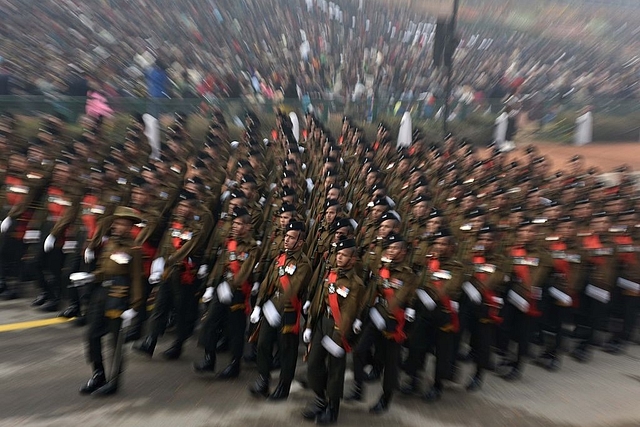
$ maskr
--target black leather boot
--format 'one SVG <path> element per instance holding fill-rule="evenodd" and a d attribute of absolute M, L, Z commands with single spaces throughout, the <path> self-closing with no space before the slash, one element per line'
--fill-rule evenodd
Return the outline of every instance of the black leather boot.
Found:
<path fill-rule="evenodd" d="M 48 301 L 49 297 L 46 293 L 42 293 L 38 295 L 31 304 L 32 306 L 37 307 L 42 306 L 44 303 Z"/>
<path fill-rule="evenodd" d="M 106 383 L 106 379 L 105 375 L 104 370 L 100 369 L 94 371 L 92 376 L 84 386 L 80 388 L 79 393 L 86 395 L 93 393 L 101 387 L 103 387 Z"/>
<path fill-rule="evenodd" d="M 233 379 L 238 377 L 240 372 L 240 360 L 235 359 L 217 375 L 217 378 L 221 380 Z"/>
<path fill-rule="evenodd" d="M 472 378 L 466 387 L 466 391 L 470 392 L 474 392 L 479 390 L 482 388 L 483 380 L 481 376 L 477 374 L 472 377 Z"/>
<path fill-rule="evenodd" d="M 434 385 L 425 393 L 424 397 L 423 397 L 425 401 L 430 403 L 433 402 L 440 400 L 442 395 L 442 390 L 441 388 Z"/>
<path fill-rule="evenodd" d="M 316 398 L 306 406 L 302 412 L 302 417 L 308 420 L 313 420 L 324 411 L 327 407 L 327 400 L 319 396 L 316 396 Z"/>
<path fill-rule="evenodd" d="M 57 316 L 59 317 L 63 317 L 69 319 L 76 317 L 80 315 L 80 310 L 78 304 L 75 304 L 75 303 L 70 305 Z"/>
<path fill-rule="evenodd" d="M 358 383 L 354 383 L 353 387 L 349 394 L 345 397 L 345 401 L 358 401 L 358 402 L 362 401 L 363 395 L 363 385 Z"/>
<path fill-rule="evenodd" d="M 387 411 L 388 411 L 389 406 L 390 402 L 390 399 L 388 398 L 383 394 L 375 405 L 369 409 L 369 412 L 373 414 L 381 414 Z"/>
<path fill-rule="evenodd" d="M 163 352 L 163 357 L 167 360 L 176 360 L 180 358 L 182 351 L 182 342 L 177 341 L 172 344 L 172 346 Z"/>
<path fill-rule="evenodd" d="M 508 371 L 505 374 L 501 375 L 501 378 L 507 381 L 514 381 L 518 380 L 522 378 L 522 371 L 520 367 L 516 364 Z"/>
<path fill-rule="evenodd" d="M 316 419 L 316 424 L 334 424 L 337 422 L 338 414 L 339 414 L 340 400 L 338 399 L 330 399 L 328 405 L 323 412 L 318 415 Z"/>
<path fill-rule="evenodd" d="M 286 384 L 281 382 L 279 382 L 275 389 L 273 393 L 269 395 L 268 400 L 271 401 L 278 401 L 285 400 L 288 398 L 290 389 L 290 384 Z"/>
<path fill-rule="evenodd" d="M 133 346 L 133 349 L 137 351 L 146 355 L 151 358 L 153 355 L 155 348 L 156 344 L 156 340 L 151 337 L 152 336 L 147 336 L 143 342 L 138 345 Z"/>
<path fill-rule="evenodd" d="M 265 398 L 269 396 L 269 378 L 260 375 L 254 383 L 249 389 L 250 393 L 255 397 L 265 397 Z"/>
<path fill-rule="evenodd" d="M 199 362 L 194 362 L 193 367 L 194 372 L 202 374 L 207 373 L 213 373 L 215 370 L 215 359 L 211 353 L 205 352 L 204 359 Z"/>
<path fill-rule="evenodd" d="M 402 393 L 406 395 L 410 395 L 419 393 L 419 389 L 420 383 L 419 379 L 417 376 L 413 376 L 409 382 L 400 386 L 400 388 L 399 388 L 401 392 Z"/>

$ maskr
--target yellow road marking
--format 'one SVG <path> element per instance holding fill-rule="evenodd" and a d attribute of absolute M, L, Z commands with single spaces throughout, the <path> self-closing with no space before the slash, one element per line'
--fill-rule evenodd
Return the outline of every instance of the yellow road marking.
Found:
<path fill-rule="evenodd" d="M 61 317 L 54 318 L 46 319 L 31 321 L 15 323 L 0 325 L 0 332 L 8 332 L 41 327 L 65 323 L 74 320 Z"/>

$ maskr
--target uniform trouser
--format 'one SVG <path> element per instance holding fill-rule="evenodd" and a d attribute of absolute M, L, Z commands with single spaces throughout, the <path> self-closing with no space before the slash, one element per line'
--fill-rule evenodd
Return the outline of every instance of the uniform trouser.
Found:
<path fill-rule="evenodd" d="M 571 308 L 558 305 L 554 299 L 549 296 L 546 300 L 543 317 L 542 326 L 544 351 L 550 355 L 557 356 L 562 347 L 564 336 L 563 323 L 566 322 L 570 315 Z"/>
<path fill-rule="evenodd" d="M 50 299 L 60 299 L 61 295 L 62 277 L 62 271 L 65 255 L 60 248 L 56 247 L 49 252 L 42 251 L 40 254 L 40 264 L 37 272 L 39 285 L 44 293 L 47 294 Z"/>
<path fill-rule="evenodd" d="M 0 233 L 0 282 L 6 282 L 8 277 L 20 278 L 21 274 L 22 257 L 23 257 L 26 247 L 22 239 L 16 239 L 10 235 L 12 231 L 11 229 L 6 233 Z"/>
<path fill-rule="evenodd" d="M 327 399 L 336 400 L 342 398 L 344 389 L 344 378 L 346 367 L 346 355 L 340 358 L 337 358 L 328 353 L 321 342 L 324 336 L 332 336 L 334 329 L 334 320 L 322 315 L 315 329 L 308 360 L 308 379 L 309 385 L 316 395 L 324 398 L 326 393 Z"/>
<path fill-rule="evenodd" d="M 275 344 L 278 343 L 280 357 L 281 369 L 279 381 L 288 387 L 292 382 L 294 378 L 298 355 L 299 333 L 280 333 L 280 327 L 274 329 L 264 318 L 261 323 L 260 330 L 258 335 L 257 352 L 257 363 L 258 373 L 265 378 L 269 378 L 274 359 L 273 354 Z"/>
<path fill-rule="evenodd" d="M 630 341 L 637 322 L 638 312 L 640 308 L 640 297 L 638 296 L 627 295 L 621 294 L 619 301 L 619 315 L 622 321 L 622 327 L 615 333 L 614 338 L 620 341 Z"/>
<path fill-rule="evenodd" d="M 465 293 L 463 293 L 460 299 L 459 304 L 458 319 L 459 317 L 459 333 L 455 334 L 454 345 L 454 356 L 459 355 L 461 341 L 463 336 L 467 331 L 471 333 L 471 328 L 474 321 L 474 317 L 473 313 L 475 306 Z"/>
<path fill-rule="evenodd" d="M 520 367 L 524 357 L 527 357 L 532 324 L 535 319 L 517 308 L 512 304 L 507 302 L 504 307 L 502 317 L 504 318 L 500 332 L 498 347 L 503 355 L 508 355 L 509 344 L 512 340 L 516 342 L 518 346 L 517 357 L 515 363 L 515 367 Z"/>
<path fill-rule="evenodd" d="M 220 337 L 220 332 L 224 330 L 229 340 L 229 347 L 232 357 L 232 361 L 240 361 L 244 347 L 244 335 L 246 327 L 246 315 L 244 309 L 232 310 L 230 306 L 219 301 L 217 295 L 215 294 L 209 306 L 208 314 L 199 339 L 199 344 L 203 346 L 206 353 L 210 355 L 212 362 L 215 363 L 216 353 L 216 346 Z M 236 290 L 237 294 L 242 292 Z"/>
<path fill-rule="evenodd" d="M 108 289 L 104 288 L 99 285 L 94 285 L 91 302 L 89 308 L 89 328 L 87 336 L 88 344 L 88 361 L 94 365 L 94 369 L 103 369 L 102 344 L 102 337 L 110 333 L 112 334 L 113 349 L 115 345 L 119 333 L 122 321 L 120 317 L 113 319 L 105 316 Z"/>
<path fill-rule="evenodd" d="M 437 307 L 434 312 L 428 312 L 424 308 L 420 309 L 414 327 L 415 328 L 409 342 L 409 354 L 407 358 L 406 369 L 407 374 L 413 377 L 424 367 L 427 352 L 431 352 L 435 355 L 436 361 L 434 380 L 434 385 L 440 389 L 442 386 L 442 380 L 451 378 L 452 370 L 452 366 L 455 360 L 455 352 L 456 333 L 448 331 L 443 331 L 440 326 L 446 324 L 449 317 L 447 313 L 442 312 L 441 308 Z"/>
<path fill-rule="evenodd" d="M 155 340 L 160 336 L 164 334 L 170 312 L 175 308 L 176 316 L 176 341 L 181 344 L 190 337 L 194 329 L 197 318 L 198 302 L 196 295 L 197 287 L 193 285 L 182 284 L 178 274 L 174 273 L 171 277 L 161 283 L 156 298 L 155 306 L 150 319 L 149 336 Z"/>
<path fill-rule="evenodd" d="M 473 351 L 474 359 L 476 366 L 476 375 L 481 375 L 482 371 L 490 367 L 491 349 L 494 340 L 495 330 L 495 323 L 483 322 L 480 318 L 475 318 L 471 326 L 470 344 Z"/>
<path fill-rule="evenodd" d="M 593 344 L 594 335 L 595 330 L 604 330 L 609 308 L 609 303 L 604 303 L 585 294 L 582 294 L 580 301 L 580 305 L 577 317 L 576 315 L 577 338 L 581 340 L 580 345 L 584 347 L 590 344 Z"/>
<path fill-rule="evenodd" d="M 394 340 L 385 338 L 381 331 L 378 330 L 372 322 L 369 322 L 363 331 L 359 341 L 353 353 L 354 365 L 354 377 L 356 384 L 362 384 L 365 379 L 365 375 L 364 368 L 367 363 L 367 356 L 371 347 L 375 346 L 376 351 L 384 362 L 383 393 L 386 398 L 390 399 L 398 385 L 398 368 L 401 345 Z"/>

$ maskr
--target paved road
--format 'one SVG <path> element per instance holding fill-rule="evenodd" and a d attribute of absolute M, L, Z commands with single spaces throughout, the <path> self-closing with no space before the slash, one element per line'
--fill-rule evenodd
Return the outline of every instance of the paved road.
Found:
<path fill-rule="evenodd" d="M 200 378 L 191 372 L 190 364 L 202 354 L 190 341 L 181 361 L 167 362 L 158 357 L 150 361 L 129 351 L 125 381 L 118 396 L 99 399 L 79 395 L 76 390 L 89 377 L 90 369 L 84 358 L 83 330 L 68 322 L 37 328 L 0 332 L 0 426 L 178 426 L 299 426 L 305 423 L 298 413 L 312 394 L 295 384 L 290 400 L 280 404 L 270 404 L 250 397 L 246 388 L 255 376 L 255 368 L 247 365 L 238 380 L 226 383 Z M 366 404 L 342 404 L 340 426 L 411 426 L 534 427 L 596 426 L 637 427 L 640 423 L 640 346 L 632 346 L 626 355 L 616 357 L 597 351 L 593 362 L 584 366 L 567 359 L 560 374 L 550 374 L 534 366 L 527 367 L 523 381 L 511 385 L 489 374 L 483 392 L 470 395 L 458 384 L 449 385 L 442 400 L 434 405 L 427 405 L 418 398 L 397 397 L 389 413 L 380 417 L 369 416 L 367 409 L 380 394 L 379 384 L 367 387 Z M 0 326 L 51 317 L 28 307 L 28 299 L 0 303 Z M 160 352 L 169 345 L 170 336 L 158 343 Z M 470 367 L 465 365 L 465 373 L 469 373 Z"/>

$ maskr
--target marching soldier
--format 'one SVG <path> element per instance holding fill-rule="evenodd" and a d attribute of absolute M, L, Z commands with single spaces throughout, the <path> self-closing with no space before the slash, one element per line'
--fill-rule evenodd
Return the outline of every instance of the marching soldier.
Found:
<path fill-rule="evenodd" d="M 294 378 L 299 340 L 300 320 L 302 306 L 301 299 L 312 273 L 310 262 L 302 250 L 305 239 L 305 227 L 302 222 L 294 221 L 288 225 L 283 242 L 283 251 L 274 261 L 260 287 L 256 305 L 251 315 L 251 323 L 261 321 L 258 337 L 257 351 L 258 378 L 250 388 L 250 392 L 255 396 L 269 397 L 271 401 L 286 399 L 289 394 L 291 383 Z M 279 383 L 273 393 L 269 394 L 270 372 L 273 360 L 273 347 L 277 340 L 279 346 L 281 366 Z"/>
<path fill-rule="evenodd" d="M 321 291 L 317 292 L 309 310 L 309 316 L 303 336 L 304 342 L 310 345 L 308 364 L 309 387 L 314 391 L 316 398 L 303 412 L 303 417 L 307 419 L 315 419 L 318 424 L 336 423 L 344 387 L 344 377 L 346 366 L 346 353 L 350 352 L 348 337 L 357 314 L 361 297 L 365 292 L 364 284 L 353 268 L 357 260 L 357 247 L 354 239 L 344 239 L 337 243 L 336 267 L 327 272 Z"/>
<path fill-rule="evenodd" d="M 384 367 L 383 394 L 375 405 L 369 409 L 371 413 L 378 414 L 387 411 L 398 382 L 398 367 L 400 355 L 400 346 L 406 337 L 404 332 L 405 316 L 411 319 L 415 317 L 415 311 L 410 305 L 417 286 L 412 269 L 407 265 L 407 244 L 399 234 L 390 234 L 387 238 L 387 245 L 383 254 L 382 262 L 370 286 L 370 292 L 365 296 L 367 306 L 372 307 L 369 313 L 371 320 L 364 328 L 354 352 L 354 386 L 347 400 L 362 401 L 363 385 L 366 376 L 364 370 L 370 349 L 374 344 L 377 351 L 381 352 Z"/>
<path fill-rule="evenodd" d="M 114 348 L 119 334 L 123 333 L 120 328 L 128 328 L 143 306 L 142 263 L 140 248 L 135 245 L 130 233 L 134 224 L 141 222 L 141 218 L 130 208 L 120 207 L 114 212 L 110 236 L 98 260 L 98 267 L 86 280 L 95 282 L 89 312 L 88 351 L 89 362 L 93 364 L 93 376 L 80 390 L 80 394 L 94 394 L 103 395 L 115 393 L 118 388 L 118 380 L 123 361 L 114 365 L 114 371 L 110 372 L 111 378 L 107 384 L 102 354 L 102 337 L 109 333 L 113 335 Z M 118 359 L 120 355 L 115 354 L 114 358 Z"/>
<path fill-rule="evenodd" d="M 205 352 L 203 361 L 193 364 L 194 370 L 198 373 L 214 372 L 216 361 L 216 347 L 219 337 L 219 331 L 224 329 L 228 330 L 228 335 L 232 357 L 229 365 L 218 375 L 218 379 L 228 379 L 237 377 L 240 372 L 240 363 L 244 346 L 244 334 L 246 327 L 246 317 L 250 309 L 250 299 L 252 287 L 251 280 L 251 275 L 258 256 L 258 247 L 256 241 L 252 237 L 252 219 L 248 210 L 244 208 L 236 208 L 233 213 L 231 231 L 219 255 L 206 284 L 207 288 L 202 298 L 203 302 L 209 303 L 209 310 L 201 333 L 200 340 Z"/>

